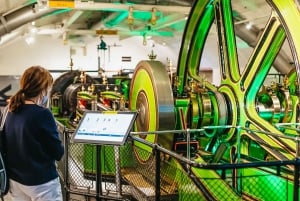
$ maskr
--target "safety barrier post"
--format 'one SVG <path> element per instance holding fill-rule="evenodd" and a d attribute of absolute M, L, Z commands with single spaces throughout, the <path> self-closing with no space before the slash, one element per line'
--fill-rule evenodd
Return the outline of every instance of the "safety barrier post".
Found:
<path fill-rule="evenodd" d="M 155 162 L 155 199 L 156 201 L 160 201 L 160 186 L 161 188 L 160 183 L 160 152 L 158 148 L 157 149 L 157 145 L 154 146 Z"/>
<path fill-rule="evenodd" d="M 64 159 L 64 184 L 64 188 L 66 192 L 65 193 L 65 201 L 66 201 L 70 200 L 70 196 L 69 189 L 70 185 L 69 178 L 69 167 L 68 169 L 69 163 L 69 131 L 65 128 L 64 127 L 63 133 L 64 143 L 65 151 L 65 155 L 63 161 Z"/>
<path fill-rule="evenodd" d="M 300 142 L 300 138 L 298 137 L 295 138 L 296 142 L 296 155 L 295 162 L 294 179 L 294 200 L 298 200 L 299 196 L 299 173 L 300 167 L 299 169 L 300 161 L 299 159 L 300 155 L 299 157 Z"/>
<path fill-rule="evenodd" d="M 190 161 L 190 155 L 191 157 L 190 150 L 190 144 L 191 140 L 190 133 L 190 129 L 186 129 L 187 141 L 187 157 Z"/>
<path fill-rule="evenodd" d="M 116 192 L 118 197 L 121 197 L 121 176 L 120 171 L 121 173 L 120 160 L 120 147 L 118 146 L 114 146 L 115 160 L 116 177 L 115 175 L 116 183 Z"/>
<path fill-rule="evenodd" d="M 101 165 L 101 161 L 100 156 L 101 158 L 101 145 L 96 145 L 96 159 L 97 157 L 96 162 L 96 200 L 99 201 L 101 200 L 102 192 L 102 182 Z"/>

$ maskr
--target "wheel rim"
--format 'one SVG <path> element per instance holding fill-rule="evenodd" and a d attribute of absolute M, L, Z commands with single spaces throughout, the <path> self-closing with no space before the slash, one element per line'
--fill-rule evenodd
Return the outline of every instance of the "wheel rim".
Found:
<path fill-rule="evenodd" d="M 211 125 L 218 126 L 230 125 L 232 128 L 223 129 L 218 137 L 222 141 L 231 142 L 236 142 L 238 136 L 245 135 L 255 141 L 267 143 L 267 146 L 262 145 L 271 155 L 280 160 L 291 159 L 295 157 L 295 143 L 280 139 L 272 139 L 264 135 L 250 134 L 244 130 L 235 128 L 248 128 L 254 130 L 261 130 L 281 135 L 283 134 L 275 125 L 269 123 L 259 115 L 256 105 L 256 97 L 270 69 L 275 58 L 286 38 L 287 38 L 290 46 L 296 68 L 296 73 L 299 75 L 299 53 L 300 41 L 296 34 L 299 33 L 299 12 L 293 0 L 285 1 L 278 0 L 268 1 L 272 11 L 271 15 L 258 42 L 255 46 L 247 64 L 244 67 L 244 71 L 241 71 L 238 61 L 237 49 L 233 19 L 233 13 L 230 0 L 214 1 L 204 0 L 202 1 L 197 1 L 193 7 L 185 29 L 180 51 L 177 71 L 178 83 L 177 94 L 182 97 L 185 92 L 185 86 L 187 86 L 189 78 L 202 82 L 198 72 L 203 51 L 206 40 L 212 25 L 216 22 L 217 33 L 217 37 L 219 41 L 219 57 L 221 77 L 219 86 L 215 86 L 211 83 L 205 83 L 205 87 L 207 94 L 212 94 L 211 103 L 212 107 L 223 113 L 212 117 L 215 121 L 211 120 L 201 126 Z M 298 105 L 298 99 L 293 100 L 293 108 L 289 106 L 286 111 L 296 113 L 295 105 Z M 283 121 L 293 122 L 297 119 L 297 115 L 290 116 Z M 220 102 L 225 102 L 227 106 L 220 107 Z M 268 147 L 274 147 L 278 150 L 282 149 L 285 151 L 276 151 Z M 218 117 L 226 115 L 226 120 L 222 120 Z M 216 134 L 207 133 L 210 138 Z M 199 104 L 205 102 L 200 97 Z M 290 105 L 291 100 L 287 100 L 286 105 Z M 290 13 L 286 15 L 282 15 L 282 13 Z M 299 76 L 295 80 L 299 82 Z M 200 119 L 209 119 L 201 117 Z M 205 106 L 200 107 L 198 108 L 205 108 Z"/>
<path fill-rule="evenodd" d="M 174 129 L 174 114 L 173 97 L 169 78 L 165 68 L 161 62 L 155 61 L 141 61 L 137 66 L 131 82 L 130 93 L 130 109 L 138 112 L 137 119 L 134 128 L 135 131 L 148 131 L 148 132 L 160 130 L 167 130 Z M 173 140 L 172 134 L 168 134 L 163 136 L 159 136 L 156 134 L 150 134 L 146 135 L 140 135 L 141 138 L 153 143 L 163 143 L 163 146 L 170 148 L 171 140 Z M 151 155 L 151 147 L 150 147 L 138 142 L 134 142 L 136 146 L 134 150 L 140 162 L 144 162 L 148 161 Z M 140 151 L 141 148 L 144 151 Z"/>

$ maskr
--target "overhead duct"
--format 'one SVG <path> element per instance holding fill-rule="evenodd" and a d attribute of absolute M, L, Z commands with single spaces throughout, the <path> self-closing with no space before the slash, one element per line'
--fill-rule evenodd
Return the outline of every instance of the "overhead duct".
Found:
<path fill-rule="evenodd" d="M 37 11 L 35 8 L 36 2 L 32 4 L 28 5 L 9 13 L 5 15 L 0 16 L 0 36 L 2 36 L 5 34 L 9 33 L 14 30 L 25 24 L 35 20 L 36 19 L 40 18 L 57 10 L 53 9 L 45 9 Z"/>
<path fill-rule="evenodd" d="M 251 47 L 254 48 L 257 42 L 260 32 L 257 28 L 253 27 L 250 30 L 246 28 L 246 24 L 245 23 L 235 24 L 235 29 L 236 35 L 242 39 L 244 41 Z M 290 58 L 281 50 L 277 56 L 273 64 L 274 68 L 279 72 L 283 74 L 288 74 L 291 70 L 293 67 L 290 63 Z"/>

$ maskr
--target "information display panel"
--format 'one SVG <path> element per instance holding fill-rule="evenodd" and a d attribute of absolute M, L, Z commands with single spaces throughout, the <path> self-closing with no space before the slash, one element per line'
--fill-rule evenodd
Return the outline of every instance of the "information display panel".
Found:
<path fill-rule="evenodd" d="M 137 112 L 115 111 L 86 111 L 83 116 L 74 134 L 73 138 L 73 142 L 82 143 L 96 144 L 111 145 L 123 145 L 125 142 L 131 130 L 137 115 Z"/>

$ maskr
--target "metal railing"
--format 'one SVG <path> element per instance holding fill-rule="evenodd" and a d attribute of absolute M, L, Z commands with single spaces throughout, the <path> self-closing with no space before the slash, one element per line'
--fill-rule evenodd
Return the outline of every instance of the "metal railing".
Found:
<path fill-rule="evenodd" d="M 132 132 L 129 139 L 124 145 L 117 147 L 109 145 L 93 145 L 72 143 L 71 140 L 74 130 L 66 129 L 63 125 L 59 125 L 61 136 L 65 144 L 66 154 L 58 166 L 65 193 L 64 200 L 87 200 L 92 197 L 98 200 L 193 200 L 287 200 L 299 200 L 299 169 L 300 161 L 297 154 L 294 160 L 278 161 L 253 161 L 242 160 L 237 163 L 210 163 L 200 159 L 205 156 L 191 157 L 188 147 L 184 156 L 161 146 L 144 140 L 136 135 L 155 134 L 162 135 L 166 133 L 186 133 L 187 141 L 192 133 L 199 133 L 208 128 L 198 129 L 146 132 Z M 298 137 L 285 136 L 239 127 L 247 132 L 284 138 L 295 141 L 296 146 L 300 145 Z M 73 197 L 80 195 L 79 199 Z M 245 156 L 240 155 L 241 159 Z"/>

